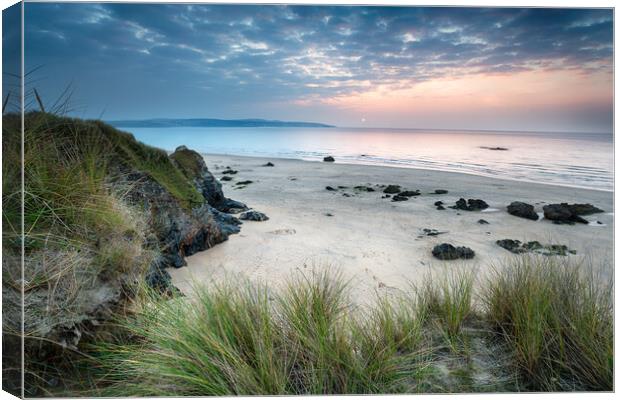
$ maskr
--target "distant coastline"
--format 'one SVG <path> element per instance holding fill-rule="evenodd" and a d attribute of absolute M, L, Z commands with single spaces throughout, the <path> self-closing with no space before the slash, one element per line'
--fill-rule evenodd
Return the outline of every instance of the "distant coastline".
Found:
<path fill-rule="evenodd" d="M 318 128 L 333 128 L 336 126 L 313 122 L 288 121 L 257 119 L 235 119 L 231 120 L 223 119 L 196 118 L 186 119 L 172 119 L 162 118 L 160 119 L 128 120 L 122 120 L 106 121 L 114 127 L 131 128 L 147 128 L 202 127 L 295 127 Z"/>

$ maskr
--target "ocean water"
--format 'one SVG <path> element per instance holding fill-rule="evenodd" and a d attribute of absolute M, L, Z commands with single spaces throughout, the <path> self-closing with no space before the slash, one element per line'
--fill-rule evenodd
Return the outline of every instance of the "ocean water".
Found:
<path fill-rule="evenodd" d="M 136 138 L 144 143 L 170 151 L 181 145 L 205 153 L 291 158 L 319 161 L 326 155 L 332 155 L 340 163 L 376 165 L 449 171 L 508 179 L 586 188 L 609 191 L 613 190 L 613 134 L 468 131 L 447 131 L 351 128 L 185 128 L 119 128 L 132 133 Z M 506 147 L 507 151 L 488 150 L 481 147 Z"/>

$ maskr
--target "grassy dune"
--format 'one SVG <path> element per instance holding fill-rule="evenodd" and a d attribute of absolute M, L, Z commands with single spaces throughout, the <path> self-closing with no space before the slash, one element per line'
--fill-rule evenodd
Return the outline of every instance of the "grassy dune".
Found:
<path fill-rule="evenodd" d="M 99 121 L 88 121 L 61 117 L 46 113 L 32 112 L 25 115 L 24 150 L 24 281 L 21 276 L 22 217 L 21 166 L 21 120 L 18 114 L 3 115 L 3 279 L 3 344 L 5 348 L 5 383 L 10 387 L 13 372 L 19 376 L 19 356 L 15 351 L 19 348 L 22 285 L 25 295 L 26 385 L 34 390 L 45 389 L 52 377 L 64 375 L 65 361 L 70 360 L 77 350 L 72 342 L 77 338 L 49 334 L 58 329 L 67 329 L 91 315 L 98 303 L 115 296 L 114 288 L 119 286 L 128 291 L 143 279 L 147 268 L 160 251 L 149 237 L 148 216 L 127 203 L 126 194 L 130 188 L 123 177 L 127 170 L 138 170 L 156 180 L 176 198 L 181 206 L 188 207 L 203 202 L 202 196 L 167 156 L 164 151 L 141 144 L 131 136 Z M 42 344 L 47 350 L 41 352 Z"/>
<path fill-rule="evenodd" d="M 183 396 L 274 394 L 327 394 L 516 391 L 613 390 L 613 331 L 610 289 L 597 286 L 578 266 L 559 258 L 523 257 L 500 268 L 477 295 L 472 292 L 473 276 L 454 274 L 392 298 L 382 298 L 372 308 L 356 309 L 348 302 L 346 282 L 338 275 L 323 273 L 296 277 L 283 292 L 274 293 L 261 286 L 228 284 L 197 288 L 195 298 L 162 299 L 151 293 L 138 300 L 135 315 L 118 321 L 123 333 L 115 343 L 101 343 L 96 350 L 96 367 L 103 372 L 98 381 L 104 395 Z"/>

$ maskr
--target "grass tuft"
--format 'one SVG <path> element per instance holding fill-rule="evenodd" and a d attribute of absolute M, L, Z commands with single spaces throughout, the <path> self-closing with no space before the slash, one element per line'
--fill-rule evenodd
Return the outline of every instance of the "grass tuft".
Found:
<path fill-rule="evenodd" d="M 504 268 L 496 270 L 494 275 L 487 284 L 482 296 L 486 309 L 486 319 L 503 339 L 514 360 L 514 365 L 521 375 L 526 388 L 533 390 L 611 390 L 613 386 L 613 323 L 612 286 L 601 286 L 581 265 L 550 257 L 523 256 Z"/>

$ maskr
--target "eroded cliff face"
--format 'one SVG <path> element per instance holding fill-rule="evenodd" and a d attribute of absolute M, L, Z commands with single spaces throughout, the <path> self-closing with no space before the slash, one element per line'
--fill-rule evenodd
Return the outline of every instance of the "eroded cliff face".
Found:
<path fill-rule="evenodd" d="M 169 156 L 173 163 L 196 188 L 204 198 L 204 202 L 189 209 L 183 208 L 175 198 L 159 183 L 145 174 L 136 171 L 126 174 L 126 184 L 130 184 L 129 200 L 132 204 L 139 205 L 149 217 L 148 220 L 154 237 L 157 241 L 161 250 L 161 256 L 154 260 L 146 279 L 150 286 L 166 290 L 170 289 L 169 275 L 165 272 L 165 268 L 172 267 L 178 268 L 186 265 L 184 258 L 197 252 L 205 250 L 228 239 L 229 235 L 240 232 L 241 221 L 233 215 L 248 209 L 245 204 L 225 197 L 220 182 L 211 174 L 203 158 L 199 153 L 182 146 Z"/>

